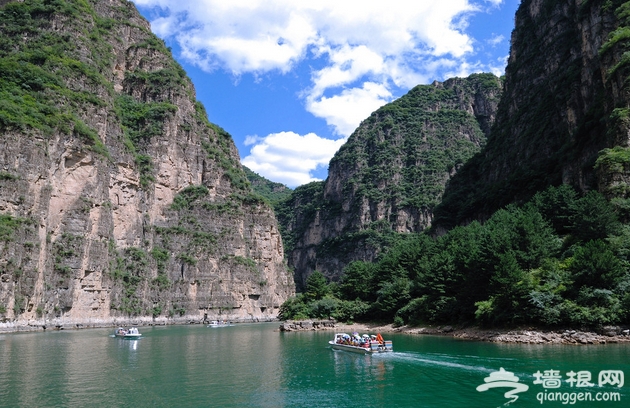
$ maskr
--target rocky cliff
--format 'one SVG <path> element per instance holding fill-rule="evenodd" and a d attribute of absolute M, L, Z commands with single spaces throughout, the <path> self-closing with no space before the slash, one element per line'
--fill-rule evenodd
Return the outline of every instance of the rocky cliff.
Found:
<path fill-rule="evenodd" d="M 628 150 L 630 123 L 628 88 L 629 60 L 627 56 L 630 3 L 617 0 L 560 0 L 524 0 L 517 11 L 509 61 L 506 71 L 505 89 L 495 123 L 484 151 L 472 160 L 454 177 L 446 191 L 442 205 L 436 211 L 436 223 L 446 228 L 475 219 L 486 218 L 495 210 L 508 203 L 525 200 L 549 185 L 570 184 L 583 191 L 596 189 L 615 199 L 622 209 L 627 207 L 630 155 Z"/>
<path fill-rule="evenodd" d="M 495 117 L 502 88 L 501 80 L 490 74 L 476 74 L 466 78 L 456 78 L 444 82 L 418 86 L 399 99 L 379 109 L 361 124 L 331 160 L 327 180 L 299 187 L 278 211 L 278 217 L 286 231 L 285 236 L 288 262 L 295 270 L 297 286 L 303 286 L 308 275 L 316 269 L 332 279 L 339 277 L 345 265 L 354 260 L 372 261 L 382 250 L 400 239 L 400 233 L 419 232 L 432 225 L 433 209 L 440 201 L 446 183 L 468 159 L 481 149 Z"/>
<path fill-rule="evenodd" d="M 283 245 L 273 212 L 263 199 L 252 192 L 229 134 L 209 122 L 202 105 L 195 100 L 194 87 L 161 40 L 151 34 L 149 25 L 131 3 L 123 0 L 63 1 L 26 1 L 0 3 L 0 317 L 5 325 L 91 323 L 105 324 L 132 318 L 152 319 L 253 318 L 274 318 L 281 303 L 294 293 L 293 280 L 283 260 Z"/>

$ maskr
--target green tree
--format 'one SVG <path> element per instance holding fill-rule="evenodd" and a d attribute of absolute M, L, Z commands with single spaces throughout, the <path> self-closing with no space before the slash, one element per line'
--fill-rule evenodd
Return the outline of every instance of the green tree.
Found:
<path fill-rule="evenodd" d="M 570 225 L 569 229 L 572 235 L 578 240 L 584 242 L 591 240 L 603 239 L 618 232 L 620 225 L 612 205 L 606 200 L 604 196 L 595 191 L 591 191 L 586 195 L 573 203 L 571 207 L 572 213 L 569 220 Z"/>
<path fill-rule="evenodd" d="M 536 321 L 549 326 L 557 325 L 562 323 L 561 316 L 563 296 L 567 289 L 567 285 L 570 283 L 567 262 L 562 262 L 556 259 L 547 259 L 542 262 L 539 268 L 532 272 L 533 287 L 529 294 L 529 302 L 532 308 L 531 313 L 531 320 Z"/>
<path fill-rule="evenodd" d="M 333 312 L 332 317 L 340 321 L 349 322 L 364 317 L 368 312 L 370 305 L 369 303 L 359 300 L 347 301 L 349 300 L 340 300 L 335 311 Z"/>
<path fill-rule="evenodd" d="M 338 284 L 338 289 L 339 293 L 343 299 L 350 300 L 360 299 L 363 300 L 374 300 L 374 290 L 372 286 L 373 277 L 375 273 L 376 265 L 372 263 L 361 261 L 356 261 L 351 263 L 344 268 L 344 272 Z"/>
<path fill-rule="evenodd" d="M 484 226 L 486 231 L 483 246 L 484 257 L 489 267 L 493 269 L 498 261 L 497 257 L 508 252 L 512 252 L 520 267 L 527 270 L 538 266 L 543 259 L 556 255 L 561 246 L 561 242 L 558 238 L 549 224 L 544 219 L 538 211 L 532 207 L 521 208 L 511 205 L 504 210 L 497 211 Z"/>
<path fill-rule="evenodd" d="M 310 309 L 309 312 L 309 317 L 321 319 L 327 319 L 333 316 L 339 305 L 339 300 L 335 298 L 329 297 L 325 297 L 309 304 Z"/>
<path fill-rule="evenodd" d="M 606 242 L 599 240 L 587 242 L 584 246 L 577 248 L 575 252 L 569 269 L 572 275 L 573 282 L 570 287 L 570 292 L 575 299 L 583 286 L 590 287 L 596 289 L 615 289 L 622 279 L 626 276 L 626 272 L 620 260 L 615 256 Z"/>
<path fill-rule="evenodd" d="M 411 281 L 404 277 L 399 277 L 390 282 L 383 282 L 378 292 L 377 291 L 378 296 L 373 308 L 375 315 L 384 318 L 393 318 L 398 310 L 399 309 L 408 303 L 411 298 L 410 293 Z"/>
<path fill-rule="evenodd" d="M 323 298 L 330 293 L 330 289 L 328 285 L 326 277 L 319 271 L 315 271 L 306 279 L 306 287 L 305 294 L 306 298 L 310 301 L 314 301 L 319 300 Z"/>
<path fill-rule="evenodd" d="M 548 187 L 545 191 L 537 193 L 527 205 L 533 206 L 553 227 L 558 234 L 565 234 L 569 233 L 570 218 L 575 207 L 575 203 L 578 198 L 577 193 L 570 185 L 563 185 L 556 187 Z"/>
<path fill-rule="evenodd" d="M 483 268 L 483 243 L 485 228 L 479 222 L 474 222 L 464 227 L 458 227 L 452 230 L 438 241 L 439 256 L 432 256 L 429 266 L 429 271 L 435 270 L 438 281 L 433 283 L 441 283 L 439 297 L 435 302 L 435 315 L 436 321 L 453 321 L 471 318 L 474 308 L 474 302 L 487 297 L 489 273 Z"/>
<path fill-rule="evenodd" d="M 305 299 L 303 295 L 299 295 L 292 298 L 287 299 L 280 307 L 278 317 L 281 320 L 288 320 L 293 319 L 297 320 L 304 319 L 308 318 L 308 306 L 305 302 Z"/>
<path fill-rule="evenodd" d="M 493 299 L 494 313 L 493 320 L 497 323 L 506 323 L 510 324 L 526 322 L 531 314 L 530 309 L 529 294 L 532 289 L 529 275 L 520 268 L 515 256 L 512 252 L 508 252 L 499 256 L 499 262 L 495 267 L 495 272 L 491 280 L 491 295 Z"/>

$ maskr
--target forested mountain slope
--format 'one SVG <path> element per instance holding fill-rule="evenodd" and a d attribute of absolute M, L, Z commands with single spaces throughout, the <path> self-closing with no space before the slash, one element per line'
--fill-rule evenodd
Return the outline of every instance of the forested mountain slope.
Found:
<path fill-rule="evenodd" d="M 294 292 L 293 280 L 283 261 L 282 242 L 273 212 L 261 197 L 252 192 L 230 135 L 208 121 L 204 108 L 195 98 L 194 88 L 187 76 L 130 1 L 29 0 L 0 3 L 0 319 L 11 325 L 59 322 L 82 324 L 136 318 L 145 319 L 179 317 L 196 320 L 219 315 L 230 319 L 276 317 L 279 305 Z"/>
<path fill-rule="evenodd" d="M 299 187 L 277 212 L 280 221 L 285 229 L 286 252 L 289 265 L 295 268 L 296 282 L 302 286 L 310 273 L 317 269 L 333 280 L 339 277 L 345 265 L 354 260 L 373 260 L 382 250 L 400 239 L 400 233 L 419 232 L 431 226 L 434 207 L 440 202 L 445 185 L 461 166 L 483 146 L 496 113 L 502 86 L 500 79 L 490 74 L 474 74 L 467 78 L 456 78 L 444 82 L 418 86 L 399 99 L 379 109 L 363 122 L 330 161 L 328 180 Z"/>

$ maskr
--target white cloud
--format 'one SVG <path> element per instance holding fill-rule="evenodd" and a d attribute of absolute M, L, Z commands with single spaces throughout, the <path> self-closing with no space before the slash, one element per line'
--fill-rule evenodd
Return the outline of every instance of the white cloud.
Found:
<path fill-rule="evenodd" d="M 371 0 L 320 0 L 313 2 L 298 0 L 199 0 L 192 2 L 177 0 L 135 0 L 139 6 L 160 7 L 165 15 L 152 21 L 152 28 L 160 37 L 173 37 L 179 42 L 187 59 L 201 67 L 221 66 L 237 74 L 253 71 L 279 70 L 286 73 L 295 62 L 304 58 L 308 47 L 323 48 L 334 64 L 340 55 L 349 50 L 343 46 L 360 46 L 384 60 L 386 56 L 398 56 L 404 53 L 416 53 L 440 56 L 448 54 L 458 58 L 472 50 L 472 40 L 455 25 L 458 17 L 478 9 L 468 0 L 425 0 L 412 3 L 402 0 L 386 2 Z"/>
<path fill-rule="evenodd" d="M 345 89 L 339 94 L 329 97 L 307 98 L 307 109 L 316 116 L 321 117 L 326 119 L 327 123 L 335 128 L 338 134 L 344 136 L 348 136 L 355 130 L 359 123 L 371 113 L 389 101 L 392 96 L 391 92 L 384 86 L 377 83 L 367 82 L 360 88 Z"/>
<path fill-rule="evenodd" d="M 245 137 L 244 144 L 246 146 L 247 146 L 255 144 L 265 139 L 263 138 L 262 138 L 257 135 L 248 135 Z"/>
<path fill-rule="evenodd" d="M 345 139 L 333 140 L 323 138 L 313 133 L 302 135 L 291 132 L 281 132 L 268 135 L 264 138 L 258 137 L 248 139 L 255 144 L 251 149 L 249 155 L 242 159 L 242 164 L 254 171 L 267 178 L 284 184 L 290 187 L 295 187 L 318 179 L 312 176 L 311 172 L 321 166 L 326 166 L 334 154 L 345 141 Z"/>
<path fill-rule="evenodd" d="M 468 17 L 485 9 L 498 7 L 504 0 L 423 0 L 412 2 L 405 0 L 319 0 L 315 1 L 293 0 L 133 0 L 140 6 L 153 7 L 159 17 L 151 21 L 152 29 L 160 37 L 176 41 L 180 48 L 182 58 L 208 72 L 218 69 L 229 71 L 237 78 L 245 74 L 252 74 L 259 80 L 267 73 L 287 74 L 310 65 L 310 84 L 301 89 L 300 95 L 308 112 L 326 121 L 336 135 L 346 138 L 375 110 L 392 100 L 403 89 L 453 76 L 464 77 L 473 72 L 490 71 L 501 76 L 505 65 L 504 60 L 482 64 L 475 53 L 475 40 L 467 34 Z M 315 180 L 311 171 L 326 165 L 344 140 L 329 140 L 311 133 L 302 136 L 292 132 L 281 132 L 262 137 L 249 135 L 244 144 L 252 147 L 249 155 L 242 160 L 243 164 L 268 178 L 293 186 Z M 495 36 L 490 43 L 504 40 L 499 36 Z"/>
<path fill-rule="evenodd" d="M 320 94 L 330 87 L 339 87 L 354 82 L 365 75 L 371 74 L 378 75 L 383 73 L 385 66 L 383 56 L 364 45 L 354 46 L 346 44 L 335 50 L 329 48 L 325 51 L 330 55 L 330 65 L 318 71 L 313 74 L 314 89 L 313 92 Z"/>
<path fill-rule="evenodd" d="M 509 55 L 505 55 L 505 56 L 497 58 L 495 62 L 494 63 L 490 62 L 489 61 L 488 65 L 484 71 L 485 72 L 489 71 L 490 72 L 499 77 L 505 74 L 505 66 L 506 66 Z"/>
<path fill-rule="evenodd" d="M 480 8 L 473 0 L 426 0 L 411 2 L 404 0 L 322 0 L 314 1 L 292 0 L 199 0 L 195 1 L 167 0 L 134 0 L 140 6 L 159 7 L 163 16 L 152 21 L 152 29 L 161 37 L 175 39 L 180 46 L 183 58 L 205 70 L 224 69 L 238 76 L 248 72 L 256 76 L 271 71 L 286 73 L 305 60 L 316 59 L 318 68 L 312 72 L 311 86 L 303 90 L 307 109 L 313 114 L 326 120 L 337 134 L 346 136 L 377 107 L 390 101 L 393 87 L 412 87 L 427 78 L 435 79 L 435 72 L 428 71 L 427 67 L 436 66 L 434 61 L 447 59 L 455 64 L 473 51 L 473 40 L 463 31 L 467 24 L 466 17 Z M 348 114 L 344 116 L 341 101 L 350 101 Z M 369 91 L 363 83 L 379 84 Z M 496 4 L 502 0 L 484 0 Z M 333 105 L 342 111 L 328 109 Z M 358 101 L 361 96 L 367 100 Z"/>
<path fill-rule="evenodd" d="M 495 46 L 499 44 L 505 40 L 505 37 L 502 35 L 498 35 L 494 34 L 488 41 L 487 39 L 488 44 L 489 44 L 494 47 Z"/>
<path fill-rule="evenodd" d="M 484 72 L 484 66 L 479 62 L 464 62 L 456 66 L 454 66 L 452 70 L 447 71 L 447 76 L 450 78 L 458 77 L 463 78 L 461 77 L 466 77 L 472 73 L 479 72 Z"/>
<path fill-rule="evenodd" d="M 190 62 L 206 70 L 211 70 L 218 67 L 230 70 L 236 75 L 248 72 L 264 72 L 272 70 L 289 71 L 295 62 L 302 58 L 309 44 L 313 43 L 317 36 L 316 28 L 305 13 L 297 13 L 291 1 L 285 0 L 272 1 L 258 0 L 204 0 L 192 1 L 170 0 L 135 0 L 139 6 L 160 7 L 165 15 L 152 21 L 152 30 L 162 38 L 174 37 L 182 49 L 182 56 Z"/>

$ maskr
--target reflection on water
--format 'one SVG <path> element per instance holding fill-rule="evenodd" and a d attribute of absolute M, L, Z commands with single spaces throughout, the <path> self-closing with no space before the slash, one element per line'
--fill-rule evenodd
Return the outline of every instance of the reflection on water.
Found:
<path fill-rule="evenodd" d="M 331 350 L 335 365 L 335 373 L 336 377 L 341 378 L 351 376 L 358 376 L 358 380 L 366 384 L 385 380 L 387 371 L 393 370 L 393 364 L 386 364 L 387 360 L 391 359 L 395 353 L 372 355 L 364 355 L 338 350 Z"/>
<path fill-rule="evenodd" d="M 138 339 L 126 339 L 116 338 L 118 348 L 124 349 L 128 349 L 132 351 L 136 351 L 140 340 Z"/>
<path fill-rule="evenodd" d="M 136 369 L 138 366 L 138 346 L 141 340 L 137 339 L 131 339 L 115 338 L 114 341 L 116 345 L 115 354 L 113 357 L 119 361 L 121 370 L 130 369 Z"/>

